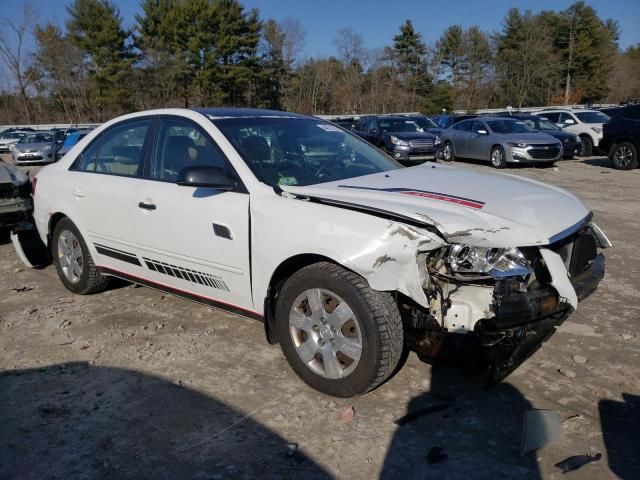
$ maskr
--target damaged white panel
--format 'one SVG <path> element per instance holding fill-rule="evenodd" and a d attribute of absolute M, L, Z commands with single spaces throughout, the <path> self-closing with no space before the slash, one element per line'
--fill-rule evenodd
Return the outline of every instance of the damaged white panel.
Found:
<path fill-rule="evenodd" d="M 493 301 L 493 287 L 469 286 L 459 286 L 453 291 L 449 297 L 451 304 L 444 319 L 444 326 L 449 332 L 456 333 L 468 333 L 473 332 L 475 325 L 479 320 L 493 317 L 494 313 L 491 309 L 491 305 Z"/>
<path fill-rule="evenodd" d="M 577 309 L 578 301 L 577 295 L 574 288 L 569 279 L 568 272 L 561 256 L 551 250 L 544 248 L 540 248 L 540 252 L 544 260 L 552 279 L 551 283 L 559 295 L 561 299 L 563 299 L 575 309 Z"/>
<path fill-rule="evenodd" d="M 424 307 L 428 307 L 429 303 L 424 292 L 425 280 L 427 282 L 426 267 L 419 259 L 419 253 L 441 247 L 443 243 L 434 235 L 422 229 L 412 227 L 390 220 L 384 234 L 371 240 L 367 246 L 354 255 L 341 259 L 341 263 L 357 272 L 367 279 L 371 287 L 376 290 L 396 290 L 408 296 Z"/>

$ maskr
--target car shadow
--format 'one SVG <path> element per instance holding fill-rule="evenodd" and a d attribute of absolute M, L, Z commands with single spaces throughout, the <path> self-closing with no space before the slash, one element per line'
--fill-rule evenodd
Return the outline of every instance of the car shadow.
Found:
<path fill-rule="evenodd" d="M 5 245 L 11 243 L 10 232 L 10 230 L 6 228 L 0 228 L 0 245 Z"/>
<path fill-rule="evenodd" d="M 251 417 L 216 399 L 157 377 L 125 369 L 92 366 L 84 362 L 60 364 L 24 370 L 8 370 L 0 374 L 0 478 L 42 479 L 95 478 L 151 478 L 155 479 L 198 478 L 331 478 L 323 469 L 277 434 Z"/>
<path fill-rule="evenodd" d="M 587 165 L 614 170 L 616 170 L 610 161 L 607 157 L 598 157 L 594 158 L 587 158 L 579 160 L 586 165 Z"/>
<path fill-rule="evenodd" d="M 629 394 L 622 394 L 622 401 L 610 400 L 602 400 L 598 403 L 602 432 L 610 470 L 619 478 L 625 480 L 640 479 L 640 396 Z"/>
<path fill-rule="evenodd" d="M 473 368 L 468 368 L 477 361 L 466 357 L 463 364 L 445 355 L 443 360 L 427 361 L 431 366 L 430 390 L 408 401 L 405 417 L 396 420 L 398 427 L 389 447 L 384 463 L 381 478 L 388 479 L 448 478 L 466 480 L 470 478 L 504 478 L 539 479 L 541 476 L 534 452 L 519 457 L 519 450 L 523 432 L 523 414 L 533 407 L 520 391 L 509 383 L 501 383 L 487 390 L 484 378 Z"/>

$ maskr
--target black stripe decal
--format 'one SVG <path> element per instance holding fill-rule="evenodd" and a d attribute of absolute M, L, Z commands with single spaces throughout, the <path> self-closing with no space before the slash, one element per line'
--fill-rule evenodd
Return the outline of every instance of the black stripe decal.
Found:
<path fill-rule="evenodd" d="M 134 265 L 141 266 L 141 264 L 137 256 L 134 254 L 126 252 L 102 245 L 94 244 L 98 253 L 102 255 L 108 256 Z"/>
<path fill-rule="evenodd" d="M 145 279 L 138 277 L 106 267 L 97 267 L 100 273 L 111 275 L 138 284 L 162 291 L 203 304 L 241 316 L 261 321 L 265 321 L 263 315 L 238 307 L 193 293 L 180 290 Z"/>
<path fill-rule="evenodd" d="M 222 278 L 206 273 L 197 271 L 183 267 L 169 264 L 145 257 L 143 257 L 145 264 L 150 270 L 190 282 L 225 291 L 231 291 Z"/>

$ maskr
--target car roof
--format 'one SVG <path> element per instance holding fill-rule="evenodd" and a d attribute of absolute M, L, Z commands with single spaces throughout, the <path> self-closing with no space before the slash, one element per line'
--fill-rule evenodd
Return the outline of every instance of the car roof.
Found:
<path fill-rule="evenodd" d="M 309 119 L 314 118 L 309 116 L 300 114 L 282 111 L 262 109 L 248 108 L 215 107 L 213 108 L 193 108 L 192 110 L 200 113 L 212 119 L 235 118 L 274 118 L 294 118 Z M 315 118 L 317 120 L 321 119 Z"/>

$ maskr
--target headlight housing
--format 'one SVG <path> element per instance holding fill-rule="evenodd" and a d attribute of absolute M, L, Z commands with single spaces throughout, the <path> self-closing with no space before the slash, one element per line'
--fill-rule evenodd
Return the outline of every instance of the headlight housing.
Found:
<path fill-rule="evenodd" d="M 532 273 L 529 263 L 520 250 L 516 248 L 495 248 L 477 247 L 461 244 L 453 244 L 449 248 L 446 254 L 446 262 L 454 273 L 480 273 L 487 274 L 496 278 L 512 276 L 525 276 Z"/>
<path fill-rule="evenodd" d="M 441 138 L 437 135 L 436 134 L 434 141 L 434 145 L 438 145 L 438 144 L 442 143 Z"/>
<path fill-rule="evenodd" d="M 50 145 L 46 145 L 41 149 L 46 152 L 46 151 L 50 151 L 51 150 L 51 146 Z"/>
<path fill-rule="evenodd" d="M 408 146 L 408 142 L 405 141 L 394 136 L 390 136 L 390 140 L 392 144 L 399 146 Z"/>
<path fill-rule="evenodd" d="M 527 148 L 529 145 L 527 143 L 517 142 L 508 142 L 508 145 L 512 147 L 523 148 Z"/>

